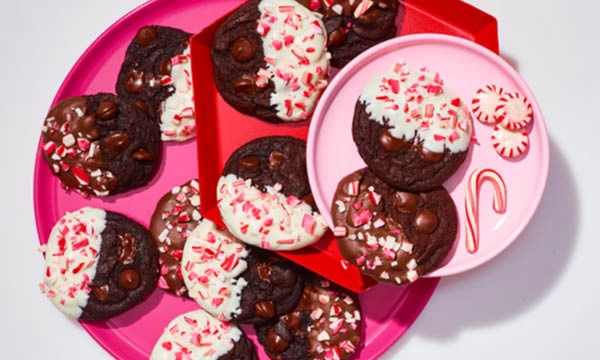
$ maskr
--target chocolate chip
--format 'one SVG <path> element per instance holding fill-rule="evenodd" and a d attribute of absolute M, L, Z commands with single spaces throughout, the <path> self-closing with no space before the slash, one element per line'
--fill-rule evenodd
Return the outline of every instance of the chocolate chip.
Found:
<path fill-rule="evenodd" d="M 285 159 L 284 158 L 284 154 L 276 150 L 275 150 L 270 153 L 269 158 L 268 169 L 272 170 L 276 170 L 281 166 Z"/>
<path fill-rule="evenodd" d="M 137 33 L 135 39 L 141 46 L 145 47 L 152 43 L 157 37 L 157 32 L 155 28 L 151 26 L 145 26 L 141 28 L 140 28 Z"/>
<path fill-rule="evenodd" d="M 148 114 L 148 108 L 146 104 L 143 100 L 136 100 L 135 103 L 139 108 L 147 114 Z"/>
<path fill-rule="evenodd" d="M 256 47 L 254 43 L 250 40 L 246 38 L 239 38 L 232 44 L 230 48 L 230 52 L 232 56 L 236 61 L 240 62 L 244 62 L 248 61 L 254 57 Z"/>
<path fill-rule="evenodd" d="M 431 151 L 422 146 L 419 147 L 419 152 L 422 159 L 428 163 L 433 163 L 437 162 L 441 160 L 444 154 L 443 152 L 441 153 Z"/>
<path fill-rule="evenodd" d="M 132 158 L 135 160 L 145 161 L 149 161 L 153 160 L 153 156 L 144 149 L 142 148 L 132 154 L 131 157 Z"/>
<path fill-rule="evenodd" d="M 239 160 L 240 165 L 241 165 L 246 168 L 250 168 L 257 167 L 260 165 L 260 158 L 256 157 L 247 157 Z"/>
<path fill-rule="evenodd" d="M 345 35 L 345 30 L 342 28 L 338 28 L 328 34 L 328 38 L 327 43 L 328 47 L 337 47 L 341 45 L 344 41 L 346 36 Z"/>
<path fill-rule="evenodd" d="M 300 327 L 301 321 L 301 319 L 299 315 L 294 312 L 285 316 L 283 320 L 287 328 L 291 329 L 296 330 Z"/>
<path fill-rule="evenodd" d="M 118 262 L 121 264 L 129 264 L 133 262 L 136 254 L 137 248 L 137 240 L 129 233 L 118 233 Z"/>
<path fill-rule="evenodd" d="M 362 15 L 357 19 L 357 22 L 366 23 L 373 23 L 379 19 L 381 15 L 381 11 L 374 7 L 370 9 Z"/>
<path fill-rule="evenodd" d="M 160 64 L 160 73 L 163 75 L 170 75 L 171 73 L 172 65 L 171 60 L 170 58 L 166 58 L 162 60 Z"/>
<path fill-rule="evenodd" d="M 122 287 L 128 290 L 132 290 L 137 288 L 140 284 L 141 280 L 139 273 L 136 270 L 132 269 L 127 269 L 120 273 L 120 283 Z"/>
<path fill-rule="evenodd" d="M 129 139 L 127 133 L 120 131 L 109 135 L 103 139 L 103 145 L 104 149 L 111 151 L 117 152 L 121 152 L 125 150 L 129 144 Z"/>
<path fill-rule="evenodd" d="M 142 92 L 144 88 L 144 75 L 143 71 L 139 71 L 132 68 L 127 74 L 124 85 L 126 91 L 133 94 L 138 94 Z"/>
<path fill-rule="evenodd" d="M 265 282 L 270 283 L 270 277 L 272 272 L 272 268 L 270 264 L 266 263 L 261 263 L 257 265 L 256 269 L 257 273 L 261 280 Z"/>
<path fill-rule="evenodd" d="M 234 91 L 238 93 L 249 94 L 254 94 L 262 90 L 258 87 L 257 87 L 255 83 L 254 76 L 249 74 L 245 74 L 241 76 L 234 82 L 233 87 Z"/>
<path fill-rule="evenodd" d="M 281 352 L 285 351 L 288 347 L 289 346 L 289 342 L 285 340 L 281 337 L 275 333 L 275 329 L 271 328 L 269 331 L 268 336 L 268 341 L 267 339 L 269 349 L 276 352 Z"/>
<path fill-rule="evenodd" d="M 254 304 L 254 311 L 257 316 L 267 319 L 272 318 L 276 315 L 274 302 L 270 301 L 260 301 L 260 302 Z"/>
<path fill-rule="evenodd" d="M 96 113 L 99 119 L 106 120 L 115 118 L 118 112 L 118 107 L 116 103 L 111 101 L 102 101 L 99 105 L 98 110 L 97 108 Z"/>
<path fill-rule="evenodd" d="M 394 195 L 393 201 L 396 208 L 401 212 L 408 213 L 412 212 L 417 209 L 418 201 L 418 196 L 414 194 L 406 192 L 396 192 Z"/>
<path fill-rule="evenodd" d="M 93 293 L 96 298 L 101 302 L 105 303 L 108 299 L 109 292 L 109 288 L 108 284 L 104 284 L 104 285 L 94 287 L 93 289 Z"/>
<path fill-rule="evenodd" d="M 389 129 L 385 129 L 381 134 L 379 138 L 379 144 L 382 149 L 386 152 L 397 152 L 401 150 L 406 146 L 406 142 L 403 137 L 401 140 L 397 138 L 392 135 Z"/>
<path fill-rule="evenodd" d="M 293 339 L 293 334 L 283 321 L 280 320 L 274 325 L 273 330 L 274 330 L 276 335 L 280 336 L 283 340 L 290 341 Z M 294 314 L 296 313 L 291 313 L 290 316 Z"/>
<path fill-rule="evenodd" d="M 416 214 L 413 220 L 413 226 L 420 232 L 429 234 L 433 232 L 437 228 L 439 220 L 436 214 L 431 211 L 427 210 L 422 210 Z"/>

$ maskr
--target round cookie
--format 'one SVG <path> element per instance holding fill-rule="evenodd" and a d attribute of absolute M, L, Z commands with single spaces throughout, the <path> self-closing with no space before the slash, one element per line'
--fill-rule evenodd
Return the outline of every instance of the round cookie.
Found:
<path fill-rule="evenodd" d="M 332 219 L 335 227 L 334 232 L 338 238 L 338 245 L 342 255 L 364 273 L 379 281 L 400 285 L 410 282 L 436 269 L 445 258 L 455 242 L 457 230 L 457 218 L 455 204 L 447 191 L 442 188 L 420 193 L 411 193 L 393 189 L 378 178 L 370 170 L 364 168 L 345 177 L 339 182 L 332 205 Z"/>
<path fill-rule="evenodd" d="M 356 104 L 353 122 L 353 137 L 360 155 L 371 170 L 380 178 L 393 187 L 409 191 L 425 191 L 439 187 L 458 169 L 466 157 L 470 142 L 473 127 L 468 108 L 452 90 L 444 86 L 438 74 L 433 74 L 423 69 L 417 71 L 411 70 L 402 62 L 396 62 L 391 70 L 371 79 L 364 88 Z"/>
<path fill-rule="evenodd" d="M 327 229 L 326 223 L 314 205 L 306 171 L 306 143 L 302 140 L 284 136 L 271 136 L 253 140 L 236 150 L 227 161 L 217 187 L 218 206 L 224 222 L 233 235 L 249 244 L 271 250 L 293 250 L 307 246 L 318 241 Z"/>
<path fill-rule="evenodd" d="M 381 42 L 395 37 L 397 32 L 397 19 L 403 20 L 404 14 L 404 5 L 395 0 L 300 0 L 299 2 L 310 9 L 323 15 L 323 20 L 328 34 L 327 47 L 332 56 L 330 64 L 334 67 L 341 68 L 358 55 L 369 48 Z"/>
<path fill-rule="evenodd" d="M 150 221 L 150 230 L 156 242 L 159 252 L 160 277 L 158 283 L 159 287 L 171 291 L 180 296 L 185 296 L 187 292 L 181 270 L 181 261 L 186 240 L 202 218 L 200 211 L 199 185 L 197 180 L 192 180 L 180 186 L 175 186 L 159 200 Z"/>
<path fill-rule="evenodd" d="M 154 346 L 150 359 L 157 360 L 194 359 L 217 360 L 254 360 L 258 359 L 255 353 L 254 345 L 242 332 L 238 327 L 232 324 L 218 320 L 202 310 L 198 310 L 180 315 L 174 319 L 168 324 L 163 333 Z"/>
<path fill-rule="evenodd" d="M 140 27 L 128 48 L 117 79 L 116 90 L 117 94 L 137 104 L 151 115 L 160 125 L 162 141 L 185 141 L 195 136 L 196 132 L 195 127 L 191 64 L 189 41 L 191 34 L 175 28 L 155 25 Z"/>
<path fill-rule="evenodd" d="M 182 268 L 185 283 L 189 290 L 189 295 L 206 311 L 221 320 L 245 323 L 263 323 L 292 310 L 296 305 L 302 293 L 303 281 L 292 264 L 273 254 L 248 246 L 236 239 L 225 230 L 220 230 L 210 221 L 204 218 L 188 239 L 184 248 Z"/>
<path fill-rule="evenodd" d="M 52 172 L 57 175 L 65 188 L 74 190 L 84 196 L 92 195 L 105 196 L 116 194 L 145 185 L 154 174 L 160 159 L 160 143 L 158 126 L 136 106 L 112 94 L 100 93 L 99 94 L 67 98 L 59 102 L 49 111 L 42 129 L 42 156 L 48 163 Z"/>
<path fill-rule="evenodd" d="M 59 310 L 76 319 L 85 320 L 105 319 L 119 315 L 140 302 L 153 290 L 158 277 L 157 252 L 152 236 L 143 226 L 120 214 L 93 208 L 86 207 L 65 215 L 57 223 L 52 230 L 45 248 L 45 256 L 46 260 L 44 282 L 39 285 L 41 289 Z"/>
<path fill-rule="evenodd" d="M 321 359 L 336 359 L 347 360 L 356 354 L 361 338 L 361 315 L 358 301 L 356 297 L 345 294 L 325 280 L 306 282 L 302 298 L 297 306 L 291 313 L 281 316 L 277 322 L 262 326 L 255 326 L 259 342 L 263 345 L 266 353 L 272 359 L 300 360 Z"/>
<path fill-rule="evenodd" d="M 211 51 L 215 84 L 223 99 L 239 111 L 273 123 L 303 121 L 310 116 L 322 91 L 326 87 L 329 70 L 329 54 L 326 49 L 327 37 L 325 27 L 319 18 L 307 8 L 292 0 L 252 0 L 242 5 L 221 24 L 214 35 Z"/>

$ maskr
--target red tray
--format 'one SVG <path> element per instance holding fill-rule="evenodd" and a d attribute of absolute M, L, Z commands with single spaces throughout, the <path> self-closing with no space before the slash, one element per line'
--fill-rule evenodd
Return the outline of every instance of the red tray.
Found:
<path fill-rule="evenodd" d="M 201 205 L 204 216 L 218 223 L 222 223 L 216 204 L 216 187 L 224 165 L 233 151 L 250 140 L 263 136 L 278 135 L 287 135 L 306 140 L 308 134 L 309 124 L 305 122 L 298 124 L 271 124 L 240 113 L 225 102 L 216 90 L 212 69 L 210 55 L 210 45 L 216 29 L 225 19 L 226 15 L 193 37 L 191 43 L 193 77 L 201 81 L 194 81 L 194 88 L 198 129 L 197 137 L 198 165 L 202 203 Z M 459 36 L 476 42 L 498 53 L 497 23 L 495 18 L 462 1 L 454 0 L 404 0 L 405 14 L 402 20 L 399 16 L 398 36 L 419 33 L 440 33 Z M 309 247 L 293 251 L 278 252 L 283 256 L 355 292 L 365 291 L 376 283 L 373 279 L 361 275 L 357 268 L 347 263 L 340 253 L 333 235 L 329 231 L 319 242 Z M 243 1 L 233 1 L 232 6 L 239 5 Z"/>

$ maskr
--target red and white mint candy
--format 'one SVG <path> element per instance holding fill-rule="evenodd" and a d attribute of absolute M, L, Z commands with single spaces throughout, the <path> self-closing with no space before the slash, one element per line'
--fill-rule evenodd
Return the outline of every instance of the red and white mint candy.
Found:
<path fill-rule="evenodd" d="M 528 99 L 519 93 L 515 92 L 513 93 L 506 93 L 499 98 L 495 113 L 496 120 L 505 128 L 511 130 L 518 130 L 523 128 L 531 122 L 533 114 L 532 110 L 532 106 Z"/>
<path fill-rule="evenodd" d="M 505 93 L 504 88 L 491 84 L 493 85 L 487 85 L 477 90 L 471 102 L 471 109 L 476 118 L 481 122 L 485 124 L 493 124 L 497 122 L 496 117 L 496 109 L 500 103 L 500 99 Z"/>
<path fill-rule="evenodd" d="M 231 351 L 243 335 L 240 329 L 236 326 L 227 322 L 220 321 L 202 310 L 197 310 L 180 315 L 168 324 L 163 333 L 156 343 L 150 357 L 151 360 L 184 359 L 198 359 L 215 360 Z"/>
<path fill-rule="evenodd" d="M 505 128 L 499 125 L 496 125 L 492 133 L 492 144 L 498 154 L 504 157 L 509 158 L 517 157 L 523 154 L 529 145 L 529 138 L 527 132 L 524 130 L 513 131 Z"/>
<path fill-rule="evenodd" d="M 187 240 L 183 250 L 182 267 L 183 278 L 190 297 L 194 300 L 205 310 L 220 320 L 231 320 L 235 314 L 241 313 L 241 294 L 247 283 L 240 275 L 247 269 L 246 258 L 248 254 L 247 247 L 225 230 L 219 230 L 213 222 L 203 219 L 195 229 Z"/>

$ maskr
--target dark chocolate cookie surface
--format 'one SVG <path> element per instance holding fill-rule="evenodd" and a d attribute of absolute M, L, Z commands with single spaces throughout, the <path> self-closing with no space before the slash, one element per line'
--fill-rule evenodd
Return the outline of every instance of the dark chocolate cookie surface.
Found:
<path fill-rule="evenodd" d="M 160 124 L 163 140 L 170 140 L 183 141 L 195 136 L 193 95 L 189 44 L 190 34 L 179 29 L 164 26 L 153 25 L 141 27 L 129 45 L 117 79 L 116 88 L 117 94 L 133 102 L 146 111 Z"/>
<path fill-rule="evenodd" d="M 281 360 L 340 359 L 345 360 L 351 358 L 357 353 L 361 339 L 361 317 L 358 299 L 353 295 L 346 294 L 336 287 L 323 280 L 313 280 L 306 283 L 301 300 L 293 311 L 280 317 L 277 322 L 265 325 L 259 325 L 255 326 L 259 342 L 264 346 L 265 351 L 271 359 Z"/>
<path fill-rule="evenodd" d="M 314 206 L 306 168 L 306 141 L 286 136 L 271 136 L 256 139 L 247 143 L 235 151 L 228 160 L 223 170 L 223 176 L 233 174 L 242 179 L 251 179 L 253 185 L 263 190 L 268 186 L 281 185 L 281 192 L 287 196 L 292 195 L 307 202 L 312 206 Z"/>
<path fill-rule="evenodd" d="M 150 358 L 151 360 L 180 359 L 251 360 L 257 360 L 254 345 L 236 325 L 216 319 L 201 309 L 178 316 L 166 326 L 165 330 L 155 345 Z"/>
<path fill-rule="evenodd" d="M 208 312 L 222 320 L 244 323 L 264 323 L 292 310 L 297 303 L 302 293 L 303 281 L 299 275 L 295 266 L 274 254 L 248 246 L 233 237 L 229 232 L 217 228 L 215 224 L 204 219 L 187 240 L 184 250 L 182 268 L 185 283 L 189 290 L 189 296 L 195 300 Z"/>
<path fill-rule="evenodd" d="M 327 30 L 328 37 L 327 46 L 332 56 L 330 64 L 334 67 L 341 68 L 358 55 L 369 48 L 381 42 L 395 37 L 398 31 L 397 24 L 401 24 L 404 16 L 404 5 L 395 0 L 300 0 L 299 2 L 310 9 L 323 15 L 323 21 Z"/>
<path fill-rule="evenodd" d="M 171 291 L 180 296 L 185 296 L 187 292 L 181 270 L 181 262 L 184 246 L 187 239 L 202 218 L 200 211 L 199 185 L 197 180 L 191 180 L 179 186 L 175 186 L 159 200 L 150 221 L 150 231 L 154 237 L 159 251 L 159 264 L 161 268 L 161 274 L 157 286 Z"/>
<path fill-rule="evenodd" d="M 334 232 L 338 238 L 338 245 L 343 256 L 359 268 L 361 272 L 372 277 L 378 281 L 391 283 L 399 285 L 409 283 L 434 270 L 440 265 L 454 244 L 457 230 L 457 218 L 455 205 L 447 191 L 442 188 L 420 193 L 414 193 L 396 190 L 386 184 L 365 168 L 346 176 L 339 182 L 332 205 L 332 219 L 335 227 Z"/>
<path fill-rule="evenodd" d="M 46 252 L 46 272 L 44 282 L 42 286 L 46 294 L 60 310 L 73 317 L 83 320 L 90 320 L 110 318 L 120 314 L 142 301 L 154 289 L 158 276 L 157 250 L 151 235 L 142 225 L 120 214 L 92 208 L 83 208 L 75 212 L 66 214 L 55 226 L 48 241 Z"/>
<path fill-rule="evenodd" d="M 466 158 L 471 140 L 472 124 L 468 109 L 456 94 L 450 89 L 444 86 L 440 76 L 422 69 L 417 71 L 408 69 L 404 63 L 400 62 L 393 65 L 392 70 L 374 78 L 368 82 L 356 104 L 353 123 L 353 137 L 360 155 L 372 171 L 385 182 L 399 189 L 410 191 L 425 191 L 439 187 L 451 176 L 455 173 Z"/>
<path fill-rule="evenodd" d="M 315 243 L 325 233 L 327 226 L 320 213 L 316 210 L 309 185 L 306 167 L 306 143 L 302 140 L 284 136 L 270 136 L 256 139 L 242 146 L 231 155 L 226 164 L 222 176 L 219 180 L 217 192 L 218 206 L 223 219 L 228 228 L 237 238 L 251 245 L 273 250 L 293 250 Z"/>
<path fill-rule="evenodd" d="M 293 0 L 274 1 L 270 0 L 252 0 L 242 5 L 227 18 L 217 29 L 212 43 L 211 56 L 216 87 L 224 100 L 239 111 L 273 123 L 306 120 L 312 112 L 320 94 L 327 84 L 329 69 L 329 55 L 326 50 L 326 31 L 322 22 L 309 10 Z"/>
<path fill-rule="evenodd" d="M 116 194 L 145 185 L 154 174 L 160 159 L 160 136 L 158 126 L 136 106 L 112 94 L 100 93 L 95 95 L 67 98 L 56 104 L 49 112 L 42 129 L 42 154 L 54 174 L 58 176 L 65 188 L 72 189 L 85 196 L 89 195 L 104 196 Z"/>

